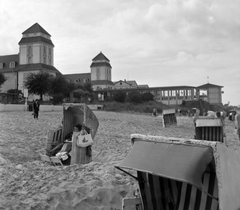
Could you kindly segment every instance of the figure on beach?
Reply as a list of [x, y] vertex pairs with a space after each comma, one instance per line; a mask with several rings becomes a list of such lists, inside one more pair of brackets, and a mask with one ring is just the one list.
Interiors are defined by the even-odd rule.
[[73, 131], [65, 136], [65, 138], [64, 143], [56, 146], [52, 151], [52, 155], [53, 155], [59, 158], [64, 165], [69, 165], [71, 160], [72, 141], [73, 132], [80, 132], [82, 129], [82, 125], [80, 124], [78, 124], [74, 126]]
[[152, 115], [156, 117], [157, 115], [157, 109], [155, 108], [154, 107]]
[[239, 139], [240, 141], [240, 113], [238, 113], [240, 112], [236, 113], [235, 118], [235, 128]]
[[40, 104], [38, 100], [39, 99], [36, 99], [33, 104], [33, 109], [34, 113], [33, 111], [34, 119], [38, 119], [39, 113]]

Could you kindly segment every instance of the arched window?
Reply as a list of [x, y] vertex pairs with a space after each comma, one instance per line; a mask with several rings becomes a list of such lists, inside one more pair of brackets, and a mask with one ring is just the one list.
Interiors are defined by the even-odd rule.
[[9, 63], [9, 68], [15, 68], [15, 61], [14, 63], [13, 61]]

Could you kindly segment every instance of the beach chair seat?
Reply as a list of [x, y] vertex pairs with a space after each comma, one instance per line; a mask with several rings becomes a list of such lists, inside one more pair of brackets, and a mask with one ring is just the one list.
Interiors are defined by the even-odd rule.
[[53, 165], [57, 166], [61, 165], [59, 166], [63, 166], [63, 165], [60, 159], [57, 157], [52, 156], [51, 158], [50, 156], [51, 161]]
[[47, 163], [51, 164], [52, 162], [49, 156], [41, 154], [40, 153], [40, 157], [43, 162], [47, 162]]

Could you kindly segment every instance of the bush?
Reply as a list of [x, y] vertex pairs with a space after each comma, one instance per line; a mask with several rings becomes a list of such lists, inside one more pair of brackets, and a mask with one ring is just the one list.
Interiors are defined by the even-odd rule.
[[158, 102], [150, 101], [152, 102], [149, 102], [138, 104], [127, 102], [123, 103], [115, 102], [106, 102], [103, 104], [105, 112], [106, 111], [123, 112], [128, 112], [145, 113], [152, 113], [154, 107], [155, 109], [156, 107], [158, 115], [159, 114], [163, 112], [161, 111], [168, 106]]
[[128, 95], [128, 101], [134, 103], [141, 103], [142, 101], [142, 97], [140, 93], [138, 92], [130, 92]]
[[113, 97], [114, 101], [122, 103], [125, 102], [126, 98], [126, 93], [124, 92], [118, 92], [116, 93], [115, 93]]
[[153, 101], [154, 95], [148, 92], [144, 93], [142, 95], [142, 101], [146, 102], [149, 101]]

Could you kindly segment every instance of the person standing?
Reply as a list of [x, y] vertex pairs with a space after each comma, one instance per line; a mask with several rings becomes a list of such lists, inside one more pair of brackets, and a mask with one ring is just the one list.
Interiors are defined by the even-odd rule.
[[40, 105], [38, 101], [38, 99], [36, 99], [33, 104], [34, 118], [37, 119], [38, 119], [39, 113], [39, 109]]
[[237, 134], [239, 138], [240, 141], [240, 113], [238, 113], [240, 112], [236, 113], [235, 118], [235, 127]]

